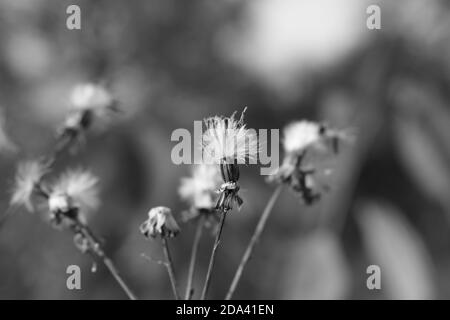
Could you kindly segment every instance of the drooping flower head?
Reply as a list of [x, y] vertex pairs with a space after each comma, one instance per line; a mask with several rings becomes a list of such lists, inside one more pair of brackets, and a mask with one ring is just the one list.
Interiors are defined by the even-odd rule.
[[50, 212], [54, 221], [55, 219], [57, 224], [60, 219], [65, 217], [78, 220], [85, 223], [87, 213], [91, 212], [98, 208], [100, 203], [98, 185], [98, 178], [91, 174], [90, 172], [79, 169], [77, 170], [69, 170], [60, 177], [52, 187], [49, 196], [48, 203]]
[[41, 179], [47, 171], [46, 167], [43, 163], [39, 161], [30, 160], [19, 163], [16, 173], [15, 179], [15, 183], [12, 196], [10, 202], [11, 205], [22, 205], [26, 207], [30, 212], [34, 212], [34, 207], [32, 202], [32, 198], [33, 194]]
[[140, 231], [144, 236], [148, 238], [150, 237], [154, 238], [158, 235], [162, 237], [174, 237], [179, 233], [180, 229], [172, 214], [170, 209], [164, 206], [160, 206], [151, 209], [148, 213], [148, 218], [145, 222], [140, 225]]

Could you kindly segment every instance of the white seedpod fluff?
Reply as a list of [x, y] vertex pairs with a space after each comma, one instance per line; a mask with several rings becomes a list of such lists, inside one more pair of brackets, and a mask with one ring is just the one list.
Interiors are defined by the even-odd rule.
[[23, 161], [24, 162], [19, 163], [16, 173], [14, 186], [12, 196], [10, 202], [11, 205], [22, 205], [26, 207], [30, 212], [34, 212], [34, 207], [32, 201], [32, 197], [36, 187], [39, 183], [42, 178], [47, 171], [46, 166], [42, 162], [33, 160]]
[[[321, 194], [319, 185], [316, 180], [316, 175], [318, 170], [316, 164], [306, 157], [313, 151], [317, 151], [326, 154], [331, 150], [335, 153], [338, 151], [338, 146], [341, 141], [350, 141], [350, 135], [345, 131], [332, 129], [323, 124], [305, 120], [290, 123], [283, 129], [283, 144], [285, 155], [282, 166], [271, 176], [267, 180], [286, 184], [294, 191], [299, 194], [306, 204], [312, 204], [320, 198]], [[324, 185], [324, 189], [329, 188]]]
[[201, 164], [193, 166], [192, 174], [191, 176], [182, 178], [180, 186], [178, 190], [181, 198], [189, 203], [194, 207], [198, 209], [209, 209], [215, 206], [216, 193], [220, 186], [221, 182], [220, 174], [217, 165]]
[[243, 201], [238, 194], [240, 188], [238, 184], [240, 173], [238, 164], [243, 164], [256, 159], [259, 151], [257, 137], [254, 131], [246, 128], [244, 121], [244, 114], [246, 109], [244, 109], [239, 120], [235, 120], [235, 112], [229, 117], [220, 117], [216, 116], [205, 119], [206, 130], [203, 135], [202, 140], [202, 148], [206, 163], [219, 164], [223, 182], [219, 190], [219, 197], [215, 208], [223, 212], [227, 212], [233, 208], [233, 204], [236, 203], [239, 209], [242, 205]]
[[63, 213], [68, 212], [71, 208], [72, 207], [70, 199], [66, 194], [57, 192], [59, 193], [51, 193], [48, 200], [48, 204], [50, 212], [55, 214], [60, 212]]
[[88, 213], [95, 211], [100, 205], [98, 185], [98, 178], [88, 171], [80, 169], [70, 170], [63, 173], [53, 186], [49, 198], [49, 208], [52, 213], [66, 213], [73, 210], [77, 210], [77, 217], [80, 221], [85, 222]]
[[291, 123], [284, 128], [283, 146], [286, 153], [300, 153], [310, 146], [319, 142], [322, 137], [322, 127], [320, 124], [310, 121], [303, 121], [305, 120]]
[[110, 107], [114, 104], [114, 100], [110, 92], [105, 88], [103, 86], [91, 83], [86, 83], [77, 85], [73, 90], [70, 96], [70, 103], [74, 110], [84, 111], [86, 110], [90, 110], [98, 114], [103, 113], [106, 109]]
[[253, 130], [247, 129], [243, 118], [245, 109], [240, 119], [236, 121], [234, 113], [231, 117], [221, 117], [217, 116], [208, 118], [204, 120], [206, 126], [206, 130], [203, 135], [202, 139], [203, 149], [203, 153], [205, 157], [206, 163], [215, 164], [220, 164], [224, 163], [233, 164], [246, 164], [247, 161], [256, 159], [258, 152], [258, 146], [257, 137]]

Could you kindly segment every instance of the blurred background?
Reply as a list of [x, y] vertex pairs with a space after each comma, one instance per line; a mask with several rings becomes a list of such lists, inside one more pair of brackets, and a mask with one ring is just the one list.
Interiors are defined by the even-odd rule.
[[[324, 0], [194, 1], [157, 0], [101, 1], [0, 0], [0, 104], [2, 128], [0, 133], [1, 211], [7, 211], [16, 166], [19, 159], [40, 156], [53, 148], [55, 130], [67, 115], [69, 91], [80, 82], [93, 81], [105, 84], [119, 101], [124, 113], [106, 130], [89, 132], [86, 145], [74, 156], [65, 156], [57, 167], [88, 167], [101, 178], [102, 207], [92, 220], [92, 227], [105, 241], [105, 248], [132, 289], [143, 299], [172, 299], [166, 269], [143, 259], [140, 254], [163, 257], [158, 241], [146, 241], [137, 230], [151, 207], [159, 205], [171, 206], [176, 217], [188, 206], [178, 198], [179, 178], [190, 175], [190, 166], [171, 164], [171, 132], [179, 127], [193, 130], [193, 121], [212, 115], [227, 115], [248, 105], [246, 120], [250, 128], [278, 129], [297, 119], [321, 120], [337, 128], [357, 128], [358, 142], [337, 156], [329, 190], [318, 203], [309, 208], [287, 189], [280, 196], [261, 240], [234, 296], [238, 299], [450, 299], [450, 3], [446, 1], [403, 0], [399, 1]], [[92, 259], [76, 250], [70, 234], [53, 230], [36, 215], [18, 211], [0, 229], [0, 299], [126, 299], [124, 293], [102, 265], [91, 273]], [[275, 187], [266, 184], [257, 166], [247, 166], [240, 174], [244, 209], [232, 212], [227, 220], [209, 297], [222, 300], [266, 201]], [[182, 223], [182, 233], [171, 243], [179, 284], [184, 288], [195, 226]], [[213, 240], [211, 233], [203, 234], [194, 286], [199, 291], [202, 285]], [[82, 271], [82, 290], [66, 289], [67, 265], [78, 264]], [[81, 6], [81, 30], [66, 29], [66, 8], [72, 3]], [[372, 3], [381, 7], [381, 30], [368, 30], [366, 8]], [[367, 290], [367, 266], [378, 265], [381, 269], [381, 290]]]

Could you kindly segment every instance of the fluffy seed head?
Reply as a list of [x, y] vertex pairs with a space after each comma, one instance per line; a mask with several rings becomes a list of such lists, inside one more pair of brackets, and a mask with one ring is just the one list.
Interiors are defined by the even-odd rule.
[[92, 110], [95, 112], [99, 111], [100, 112], [109, 107], [113, 104], [114, 100], [110, 93], [103, 87], [99, 85], [91, 83], [87, 83], [83, 84], [79, 84], [74, 88], [70, 97], [70, 101], [73, 108], [77, 110]]
[[48, 203], [50, 212], [54, 213], [61, 212], [68, 212], [71, 208], [70, 199], [66, 194], [62, 193], [53, 193], [49, 196]]
[[140, 228], [140, 232], [146, 237], [155, 237], [159, 235], [162, 237], [174, 237], [179, 233], [180, 229], [177, 223], [172, 215], [171, 210], [166, 207], [160, 206], [151, 209], [148, 213], [148, 218], [145, 222], [141, 224]]
[[310, 146], [320, 141], [321, 137], [321, 125], [314, 122], [306, 121], [298, 121], [287, 125], [284, 129], [284, 136], [283, 143], [284, 149], [286, 153], [300, 153]]
[[246, 128], [243, 117], [245, 109], [239, 120], [235, 120], [235, 113], [230, 117], [221, 117], [217, 116], [208, 118], [204, 120], [206, 126], [206, 130], [203, 135], [202, 142], [203, 152], [206, 162], [210, 164], [231, 163], [244, 164], [248, 161], [256, 159], [258, 152], [258, 148], [257, 137], [255, 131]]
[[91, 174], [90, 172], [79, 169], [77, 170], [70, 170], [63, 174], [61, 176], [57, 182], [53, 185], [51, 194], [49, 200], [49, 205], [51, 208], [51, 200], [54, 199], [55, 208], [58, 206], [64, 206], [66, 201], [69, 209], [78, 208], [81, 214], [93, 211], [100, 205], [98, 185], [98, 178]]
[[31, 200], [35, 187], [40, 181], [43, 176], [47, 170], [44, 164], [38, 161], [26, 161], [19, 163], [16, 173], [15, 180], [15, 185], [13, 191], [12, 197], [10, 203], [12, 205], [23, 205], [31, 212], [35, 211]]
[[200, 164], [202, 165], [197, 165], [193, 168], [191, 177], [182, 178], [180, 187], [178, 191], [182, 199], [188, 201], [194, 208], [201, 209], [210, 209], [215, 205], [214, 201], [214, 197], [221, 183], [221, 179], [219, 171], [216, 165]]

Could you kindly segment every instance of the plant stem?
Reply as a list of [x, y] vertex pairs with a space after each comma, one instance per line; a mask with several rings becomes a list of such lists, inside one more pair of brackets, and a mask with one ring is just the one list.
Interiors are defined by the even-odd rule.
[[210, 283], [213, 267], [214, 267], [215, 259], [218, 247], [220, 243], [221, 236], [227, 212], [225, 211], [224, 211], [221, 216], [220, 224], [218, 232], [217, 232], [212, 252], [210, 259], [207, 273], [204, 286], [202, 292], [201, 299], [204, 301], [207, 295]]
[[204, 221], [203, 216], [200, 216], [197, 223], [197, 226], [193, 243], [192, 251], [190, 261], [186, 291], [185, 296], [185, 300], [190, 300], [193, 294], [193, 291], [192, 284], [195, 271], [195, 267], [198, 248], [199, 246], [203, 228], [203, 223]]
[[110, 272], [111, 274], [126, 294], [130, 300], [137, 300], [136, 296], [133, 293], [119, 274], [117, 269], [112, 261], [105, 253], [96, 237], [88, 226], [77, 221], [77, 226], [84, 236], [90, 243], [92, 247], [92, 252], [100, 259], [101, 259], [104, 264]]
[[232, 297], [236, 289], [242, 275], [243, 271], [251, 256], [256, 244], [257, 244], [263, 231], [270, 214], [275, 203], [282, 190], [282, 186], [280, 184], [274, 191], [265, 208], [258, 222], [252, 237], [248, 245], [240, 263], [235, 274], [227, 294], [225, 299], [229, 301]]
[[105, 255], [103, 255], [102, 260], [104, 264], [108, 269], [112, 275], [124, 291], [130, 300], [137, 300], [136, 296], [133, 293], [126, 284], [119, 274], [111, 259], [109, 258]]
[[167, 238], [163, 237], [162, 236], [162, 241], [164, 252], [166, 258], [166, 262], [165, 265], [167, 269], [171, 284], [174, 296], [176, 300], [180, 299], [178, 292], [174, 269], [172, 260], [169, 249], [168, 244]]

